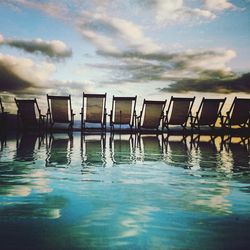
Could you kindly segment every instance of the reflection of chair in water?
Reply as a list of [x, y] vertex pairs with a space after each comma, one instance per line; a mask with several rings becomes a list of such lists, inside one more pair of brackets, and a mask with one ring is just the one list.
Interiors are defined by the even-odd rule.
[[162, 160], [163, 158], [163, 147], [162, 136], [152, 135], [153, 136], [147, 135], [140, 135], [138, 139], [140, 151], [142, 152], [143, 156], [143, 161], [155, 161]]
[[222, 141], [220, 144], [220, 149], [217, 148], [215, 140], [216, 140], [216, 137], [212, 136], [203, 136], [199, 135], [191, 141], [192, 145], [194, 145], [196, 152], [198, 153], [199, 165], [202, 169], [203, 166], [204, 168], [217, 167], [221, 164], [221, 157], [218, 157], [218, 153], [221, 152], [223, 139], [220, 141]]
[[250, 166], [249, 161], [250, 157], [249, 150], [249, 140], [247, 144], [246, 139], [247, 138], [239, 138], [229, 137], [231, 138], [227, 141], [229, 142], [225, 144], [225, 146], [228, 152], [231, 153], [232, 160], [233, 162], [233, 166], [234, 170], [237, 170], [247, 168], [249, 169]]
[[74, 116], [71, 103], [71, 97], [70, 95], [66, 96], [53, 96], [47, 95], [48, 108], [47, 115], [47, 126], [49, 122], [49, 124], [51, 129], [56, 124], [64, 125], [68, 125], [68, 129], [72, 129], [73, 128], [74, 120]]
[[0, 133], [6, 126], [7, 116], [7, 112], [4, 111], [4, 108], [0, 97]]
[[101, 130], [106, 129], [106, 93], [104, 94], [87, 94], [83, 93], [83, 104], [81, 112], [81, 129], [82, 131], [86, 129], [86, 123], [95, 124], [100, 124]]
[[81, 146], [82, 164], [85, 166], [103, 166], [106, 164], [105, 155], [105, 147], [106, 139], [105, 135], [101, 134], [102, 135], [86, 135], [82, 136], [81, 141]]
[[146, 131], [159, 132], [160, 127], [161, 125], [161, 130], [163, 130], [163, 124], [162, 126], [164, 114], [164, 109], [166, 104], [166, 100], [164, 101], [153, 101], [145, 100], [144, 98], [144, 100], [140, 116], [138, 116], [138, 128], [140, 132]]
[[110, 138], [110, 144], [111, 158], [114, 164], [130, 164], [134, 162], [135, 158], [135, 139], [131, 134], [129, 135], [120, 135], [122, 134], [116, 135], [112, 134]]
[[15, 97], [15, 101], [17, 106], [17, 111], [18, 125], [24, 129], [39, 129], [39, 130], [44, 128], [44, 120], [45, 116], [41, 115], [41, 112], [38, 105], [36, 98], [32, 99], [16, 99]]
[[166, 150], [167, 154], [166, 155], [166, 163], [170, 165], [176, 166], [180, 166], [186, 168], [190, 168], [191, 166], [191, 162], [190, 149], [187, 144], [187, 140], [186, 136], [172, 136], [168, 135], [165, 140]]
[[2, 134], [4, 135], [0, 135], [0, 151], [3, 151], [3, 148], [6, 147], [7, 142], [6, 144], [7, 140], [6, 134]]
[[[195, 98], [196, 97], [191, 98], [187, 98], [175, 97], [172, 96], [169, 103], [168, 108], [166, 112], [166, 117], [164, 123], [164, 124], [169, 130], [169, 125], [176, 125], [181, 126], [185, 129], [187, 125], [188, 119], [190, 116], [191, 118], [191, 111]], [[170, 112], [171, 110], [171, 114]]]
[[192, 128], [195, 128], [200, 129], [200, 126], [208, 126], [212, 128], [214, 128], [219, 117], [220, 118], [222, 119], [222, 116], [221, 111], [223, 107], [226, 100], [226, 98], [222, 99], [211, 99], [203, 98], [201, 103], [195, 116], [193, 118], [192, 116], [191, 124]]
[[223, 126], [231, 128], [233, 126], [237, 126], [242, 128], [244, 127], [248, 127], [249, 129], [250, 108], [250, 99], [246, 98], [238, 98], [236, 96], [229, 110], [224, 117]]
[[125, 130], [128, 128], [132, 131], [136, 124], [136, 111], [135, 111], [137, 96], [133, 97], [117, 97], [113, 96], [112, 106], [111, 110], [110, 119], [110, 123], [111, 131], [115, 131], [115, 128], [119, 128], [121, 130]]
[[[15, 160], [22, 161], [33, 161], [37, 158], [35, 156], [36, 154], [36, 144], [39, 150], [40, 147], [42, 138], [39, 137], [38, 134], [32, 133], [23, 133], [22, 135], [17, 137], [17, 144], [16, 151]], [[38, 146], [37, 143], [37, 139], [39, 139], [38, 142]]]
[[49, 142], [46, 138], [47, 148], [47, 153], [46, 166], [51, 167], [55, 166], [58, 167], [62, 166], [69, 165], [71, 161], [71, 156], [73, 145], [73, 136], [70, 134], [58, 134], [54, 135], [50, 135], [49, 140]]

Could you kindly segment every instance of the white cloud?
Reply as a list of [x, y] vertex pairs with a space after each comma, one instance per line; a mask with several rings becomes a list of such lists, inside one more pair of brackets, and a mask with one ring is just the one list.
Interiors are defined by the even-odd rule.
[[234, 9], [237, 7], [228, 1], [226, 0], [204, 0], [205, 7], [210, 10], [215, 11], [222, 11], [228, 9]]
[[124, 50], [137, 50], [142, 52], [151, 53], [159, 50], [160, 46], [144, 35], [142, 27], [135, 24], [130, 21], [124, 19], [113, 17], [108, 16], [104, 13], [91, 13], [84, 11], [81, 16], [76, 23], [78, 29], [87, 39], [92, 41], [96, 45], [98, 50], [101, 50], [107, 52], [117, 52]]
[[84, 37], [98, 48], [98, 50], [107, 51], [105, 52], [114, 53], [119, 53], [119, 51], [117, 47], [113, 44], [113, 40], [110, 38], [109, 37], [98, 34], [94, 31], [85, 29], [83, 29], [79, 31]]
[[171, 22], [180, 21], [189, 21], [194, 19], [195, 18], [201, 18], [210, 20], [216, 18], [215, 14], [210, 11], [205, 9], [193, 8], [192, 8], [185, 6], [183, 0], [178, 0], [174, 1], [170, 0], [155, 0], [153, 1], [156, 14], [156, 20], [160, 23], [164, 23], [166, 24]]

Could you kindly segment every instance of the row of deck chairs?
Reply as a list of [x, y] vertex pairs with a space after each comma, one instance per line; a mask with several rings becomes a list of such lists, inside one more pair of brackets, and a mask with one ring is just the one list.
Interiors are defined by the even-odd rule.
[[[235, 98], [228, 112], [223, 116], [221, 112], [227, 98], [219, 99], [213, 99], [203, 98], [197, 111], [193, 116], [192, 112], [192, 108], [196, 97], [189, 98], [171, 97], [167, 107], [167, 100], [161, 101], [152, 101], [144, 99], [141, 111], [139, 116], [136, 115], [136, 107], [137, 97], [119, 97], [113, 96], [112, 106], [110, 114], [107, 114], [106, 105], [107, 94], [87, 94], [83, 93], [83, 104], [81, 110], [81, 131], [83, 131], [94, 128], [106, 130], [107, 118], [109, 118], [110, 127], [111, 131], [119, 130], [120, 131], [128, 130], [133, 131], [162, 131], [166, 128], [168, 131], [171, 126], [179, 126], [185, 130], [190, 123], [192, 129], [200, 129], [203, 125], [214, 129], [217, 125], [219, 119], [221, 127], [228, 128], [235, 126], [242, 128], [249, 128], [250, 108], [250, 99], [246, 98]], [[71, 103], [71, 96], [55, 96], [47, 95], [48, 110], [46, 116], [42, 115], [36, 99], [15, 99], [17, 107], [17, 114], [19, 126], [23, 128], [44, 128], [53, 129], [56, 125], [65, 124], [67, 129], [72, 129], [74, 122], [74, 115]], [[1, 119], [6, 119], [6, 115], [4, 111], [1, 101]]]

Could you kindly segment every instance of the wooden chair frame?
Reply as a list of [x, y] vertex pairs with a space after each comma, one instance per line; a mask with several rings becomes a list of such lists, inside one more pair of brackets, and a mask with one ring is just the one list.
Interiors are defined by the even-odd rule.
[[[81, 110], [81, 131], [83, 131], [86, 129], [85, 124], [85, 123], [89, 123], [88, 122], [97, 124], [99, 123], [101, 124], [101, 128], [102, 130], [106, 130], [106, 114], [107, 116], [106, 108], [106, 104], [107, 94], [85, 94], [83, 91], [83, 102]], [[92, 98], [103, 98], [102, 118], [101, 121], [88, 121], [90, 120], [86, 119], [87, 111], [87, 109], [85, 113], [84, 114], [85, 109], [85, 105], [87, 108], [87, 99], [91, 99]]]
[[50, 129], [52, 129], [52, 128], [55, 123], [59, 123], [60, 122], [55, 122], [53, 119], [53, 115], [51, 109], [51, 101], [54, 100], [67, 100], [69, 105], [68, 108], [69, 109], [68, 112], [70, 112], [69, 119], [69, 121], [61, 122], [60, 123], [69, 123], [68, 128], [69, 129], [73, 130], [74, 119], [74, 115], [71, 102], [71, 95], [64, 96], [60, 96], [48, 95], [47, 93], [47, 101], [48, 105], [47, 116], [47, 129], [48, 127], [48, 122], [50, 125]]

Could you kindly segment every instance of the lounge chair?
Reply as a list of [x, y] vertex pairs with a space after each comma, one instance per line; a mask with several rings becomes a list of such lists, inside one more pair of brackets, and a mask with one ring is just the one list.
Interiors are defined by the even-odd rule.
[[163, 125], [164, 109], [166, 104], [166, 100], [164, 101], [155, 101], [145, 100], [144, 98], [144, 100], [140, 116], [136, 117], [138, 118], [138, 131], [141, 132], [160, 132], [160, 125], [161, 127], [161, 131], [163, 131]]
[[112, 107], [110, 117], [110, 127], [112, 132], [118, 127], [120, 131], [124, 131], [127, 130], [126, 126], [128, 127], [131, 132], [135, 126], [136, 122], [136, 111], [135, 111], [137, 96], [133, 97], [117, 97], [113, 96]]
[[47, 115], [47, 127], [49, 122], [51, 130], [55, 124], [66, 124], [68, 125], [68, 129], [73, 129], [74, 120], [74, 116], [71, 103], [71, 97], [70, 95], [66, 96], [55, 96], [47, 95], [48, 108]]
[[87, 94], [83, 93], [83, 104], [81, 112], [81, 131], [85, 130], [86, 128], [86, 123], [99, 124], [100, 124], [102, 130], [106, 129], [106, 93], [104, 94]]
[[238, 98], [236, 96], [229, 110], [226, 114], [226, 116], [223, 116], [223, 120], [222, 125], [224, 128], [231, 128], [234, 126], [241, 127], [239, 128], [244, 128], [248, 127], [249, 129], [250, 108], [250, 99], [246, 98]]
[[18, 124], [19, 128], [26, 129], [38, 129], [40, 130], [44, 128], [45, 120], [45, 116], [41, 114], [41, 112], [37, 102], [36, 98], [32, 99], [16, 99], [15, 97], [15, 102], [17, 106], [17, 114]]
[[208, 99], [203, 97], [203, 98], [197, 112], [195, 116], [192, 116], [191, 123], [192, 128], [197, 128], [199, 131], [201, 126], [208, 126], [211, 128], [215, 128], [218, 118], [222, 119], [222, 116], [221, 111], [223, 107], [226, 100], [226, 98], [222, 99]]
[[[168, 108], [166, 112], [166, 115], [164, 123], [164, 124], [168, 130], [169, 129], [169, 125], [179, 125], [183, 127], [185, 129], [187, 125], [188, 119], [191, 115], [191, 111], [195, 98], [196, 97], [191, 98], [187, 98], [175, 97], [172, 96], [169, 103]], [[171, 110], [171, 114], [170, 112]]]
[[7, 114], [8, 113], [4, 111], [4, 108], [0, 97], [0, 130], [6, 126]]

